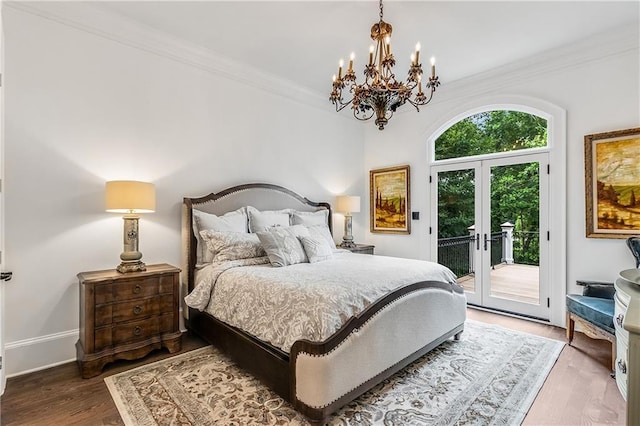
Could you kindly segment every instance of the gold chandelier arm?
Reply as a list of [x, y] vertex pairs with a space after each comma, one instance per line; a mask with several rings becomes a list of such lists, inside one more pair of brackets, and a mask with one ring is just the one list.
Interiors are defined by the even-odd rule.
[[[372, 108], [364, 109], [358, 109], [354, 108], [353, 110], [353, 114], [355, 118], [361, 121], [366, 121], [373, 117], [374, 112]], [[357, 115], [359, 114], [363, 114], [361, 116]]]
[[435, 87], [430, 90], [429, 96], [421, 100], [413, 100], [407, 97], [407, 101], [416, 108], [416, 111], [420, 112], [419, 107], [419, 106], [423, 106], [427, 104], [432, 100], [434, 92], [435, 92]]
[[342, 110], [347, 106], [352, 104], [353, 100], [354, 99], [352, 99], [345, 103], [340, 99], [341, 100], [336, 100], [334, 103], [336, 108], [336, 112], [340, 112]]

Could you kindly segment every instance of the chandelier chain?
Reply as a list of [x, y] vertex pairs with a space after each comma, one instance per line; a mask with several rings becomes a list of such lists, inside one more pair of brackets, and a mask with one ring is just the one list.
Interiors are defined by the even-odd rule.
[[382, 0], [380, 0], [379, 3], [379, 12], [380, 22], [384, 21], [383, 20], [383, 5]]

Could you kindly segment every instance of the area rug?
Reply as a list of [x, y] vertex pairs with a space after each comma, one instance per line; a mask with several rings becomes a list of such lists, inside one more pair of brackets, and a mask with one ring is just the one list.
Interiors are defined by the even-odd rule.
[[[564, 346], [561, 342], [474, 321], [467, 321], [460, 341], [449, 340], [342, 409], [328, 420], [330, 425], [510, 425], [521, 423]], [[243, 371], [213, 347], [206, 347], [104, 378], [125, 425], [305, 425], [310, 424], [287, 403], [249, 374]]]

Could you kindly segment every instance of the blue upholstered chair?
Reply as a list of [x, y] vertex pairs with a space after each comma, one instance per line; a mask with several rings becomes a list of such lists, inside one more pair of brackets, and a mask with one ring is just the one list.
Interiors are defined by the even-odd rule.
[[616, 343], [615, 330], [613, 321], [614, 313], [614, 299], [615, 289], [613, 283], [609, 283], [585, 281], [577, 281], [577, 284], [584, 287], [582, 295], [570, 294], [566, 296], [567, 316], [567, 338], [569, 345], [572, 342], [575, 328], [575, 322], [579, 324], [583, 333], [591, 338], [607, 340], [612, 343], [612, 356], [611, 367], [613, 372], [615, 372], [616, 351]]

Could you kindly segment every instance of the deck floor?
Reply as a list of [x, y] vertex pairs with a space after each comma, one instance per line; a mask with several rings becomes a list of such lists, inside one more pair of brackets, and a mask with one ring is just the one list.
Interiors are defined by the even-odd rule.
[[[491, 296], [528, 303], [539, 305], [539, 266], [516, 264], [501, 264], [492, 269], [490, 274], [491, 290]], [[473, 292], [474, 288], [475, 278], [474, 273], [458, 278], [458, 283], [464, 287], [466, 291]]]

